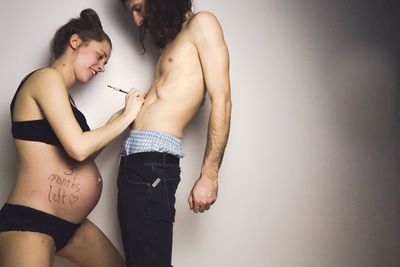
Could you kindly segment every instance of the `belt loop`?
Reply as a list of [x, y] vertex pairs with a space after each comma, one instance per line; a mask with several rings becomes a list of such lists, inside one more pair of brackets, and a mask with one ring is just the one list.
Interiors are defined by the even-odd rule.
[[[121, 172], [121, 168], [122, 166], [122, 169], [125, 179], [128, 179], [125, 177], [128, 177], [127, 168], [126, 169], [127, 162], [126, 164], [127, 160], [127, 155], [126, 155], [122, 153], [120, 153], [120, 164], [119, 168]], [[121, 161], [123, 162], [121, 166]]]
[[167, 153], [163, 153], [163, 167], [165, 167], [166, 163]]
[[[123, 160], [124, 154], [120, 153], [119, 156], [119, 160], [118, 167], [122, 166], [121, 165], [121, 161]], [[126, 161], [124, 161], [123, 163], [124, 167], [123, 165], [124, 169], [126, 166]]]

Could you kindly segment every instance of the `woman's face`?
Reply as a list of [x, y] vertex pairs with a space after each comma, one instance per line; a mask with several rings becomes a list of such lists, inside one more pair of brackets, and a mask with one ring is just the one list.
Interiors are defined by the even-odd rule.
[[105, 66], [111, 54], [111, 46], [107, 40], [101, 42], [95, 41], [90, 41], [82, 43], [77, 50], [77, 54], [76, 59], [74, 63], [74, 70], [75, 76], [77, 81], [84, 83], [88, 82], [92, 78], [100, 72], [105, 72]]

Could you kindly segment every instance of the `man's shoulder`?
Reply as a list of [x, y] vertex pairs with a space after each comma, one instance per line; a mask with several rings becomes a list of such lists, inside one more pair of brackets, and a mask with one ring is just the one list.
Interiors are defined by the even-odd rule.
[[193, 41], [197, 44], [207, 39], [216, 39], [220, 38], [223, 34], [222, 29], [218, 20], [215, 15], [210, 12], [206, 11], [202, 11], [193, 15], [188, 23], [188, 29], [190, 33], [193, 38]]
[[191, 16], [190, 21], [202, 21], [217, 20], [216, 16], [211, 12], [209, 11], [201, 11], [194, 13], [192, 17]]
[[189, 19], [188, 25], [189, 29], [193, 29], [195, 30], [202, 29], [206, 29], [210, 27], [219, 27], [219, 23], [217, 17], [212, 13], [208, 11], [201, 11], [196, 13]]

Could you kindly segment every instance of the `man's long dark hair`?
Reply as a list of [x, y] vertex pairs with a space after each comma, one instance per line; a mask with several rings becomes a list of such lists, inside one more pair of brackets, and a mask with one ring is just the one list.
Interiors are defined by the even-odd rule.
[[192, 8], [192, 0], [145, 0], [145, 13], [144, 28], [141, 29], [140, 40], [143, 47], [144, 45], [145, 32], [147, 28], [151, 34], [156, 46], [163, 49], [168, 43], [174, 39], [181, 30], [183, 22], [185, 21], [185, 16]]
[[[160, 48], [164, 48], [168, 43], [174, 39], [181, 30], [183, 22], [185, 21], [185, 15], [192, 10], [192, 0], [145, 0], [144, 21], [143, 25], [140, 28], [140, 42], [145, 51], [145, 44], [144, 46], [146, 31], [147, 29], [152, 36], [155, 45]], [[119, 0], [124, 4], [128, 0]]]

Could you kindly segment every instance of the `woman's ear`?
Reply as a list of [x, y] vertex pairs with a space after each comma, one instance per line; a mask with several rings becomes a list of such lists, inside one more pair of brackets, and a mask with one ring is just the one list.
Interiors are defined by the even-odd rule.
[[70, 38], [69, 43], [72, 49], [77, 49], [80, 45], [82, 42], [82, 41], [78, 34], [72, 34]]

